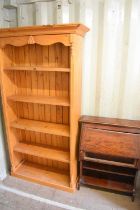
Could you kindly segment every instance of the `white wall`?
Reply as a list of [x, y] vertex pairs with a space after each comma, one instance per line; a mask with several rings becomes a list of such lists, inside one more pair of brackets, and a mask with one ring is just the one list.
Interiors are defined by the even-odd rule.
[[140, 0], [56, 0], [52, 1], [30, 0], [8, 0], [6, 1], [0, 0], [0, 27], [8, 27], [17, 26], [54, 24], [58, 23], [79, 22], [86, 24], [90, 28], [90, 32], [87, 33], [85, 40], [83, 66], [83, 85], [82, 92], [83, 90], [82, 105], [82, 114], [132, 119], [136, 119], [140, 120], [140, 57], [139, 59], [140, 51]]
[[85, 47], [85, 51], [83, 88], [83, 113], [109, 117], [115, 117], [132, 119], [136, 119], [140, 120], [140, 61], [139, 57], [140, 51], [140, 0], [107, 0], [103, 1], [91, 0], [84, 1], [82, 0], [79, 7], [81, 12], [79, 19], [91, 28], [91, 29], [86, 38]]

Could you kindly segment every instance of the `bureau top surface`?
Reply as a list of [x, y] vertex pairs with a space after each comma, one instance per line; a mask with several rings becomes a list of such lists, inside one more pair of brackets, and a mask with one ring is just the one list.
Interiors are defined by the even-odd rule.
[[87, 31], [89, 31], [89, 28], [82, 24], [78, 23], [77, 24], [73, 24], [49, 25], [36, 26], [24, 27], [8, 28], [0, 29], [0, 38], [8, 37], [12, 36], [11, 37], [23, 36], [30, 35], [45, 35], [50, 34], [48, 35], [63, 34], [76, 34], [82, 36], [84, 36]]
[[82, 123], [98, 124], [105, 125], [117, 126], [122, 127], [135, 128], [140, 129], [140, 120], [129, 120], [125, 119], [111, 118], [102, 117], [92, 116], [81, 116], [80, 121]]

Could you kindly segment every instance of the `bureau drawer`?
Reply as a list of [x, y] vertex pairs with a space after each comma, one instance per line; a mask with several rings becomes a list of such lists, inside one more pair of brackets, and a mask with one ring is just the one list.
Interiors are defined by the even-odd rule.
[[117, 156], [130, 158], [134, 158], [138, 159], [140, 155], [139, 153], [140, 149], [140, 135], [138, 134], [126, 133], [114, 131], [105, 130], [101, 129], [96, 129], [91, 126], [93, 125], [85, 124], [83, 125], [82, 126], [81, 139], [81, 143], [80, 150], [91, 152], [99, 154], [105, 154], [113, 156]]

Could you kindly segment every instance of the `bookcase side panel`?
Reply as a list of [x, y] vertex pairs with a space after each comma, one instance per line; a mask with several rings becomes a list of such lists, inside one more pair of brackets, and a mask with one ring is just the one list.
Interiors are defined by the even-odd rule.
[[70, 137], [71, 135], [70, 144], [70, 169], [71, 187], [74, 188], [75, 188], [76, 183], [77, 179], [77, 164], [78, 138], [78, 122], [81, 112], [81, 87], [82, 71], [81, 73], [82, 67], [82, 53], [83, 43], [83, 39], [81, 36], [75, 35], [71, 35], [71, 44], [72, 42], [71, 51], [71, 60], [70, 83]]
[[5, 48], [1, 49], [1, 90], [2, 102], [4, 115], [6, 131], [6, 135], [8, 144], [9, 151], [11, 164], [12, 167], [11, 170], [14, 171], [18, 165], [19, 165], [22, 160], [22, 158], [20, 154], [14, 153], [13, 148], [14, 150], [14, 147], [18, 141], [17, 134], [16, 130], [15, 130], [10, 127], [10, 123], [15, 120], [16, 120], [18, 116], [16, 112], [16, 106], [13, 102], [9, 102], [7, 99], [8, 96], [12, 94], [15, 94], [17, 90], [17, 88], [13, 82], [12, 79], [14, 79], [14, 75], [13, 73], [9, 71], [5, 73], [4, 69], [6, 65], [11, 66], [12, 64], [13, 51], [12, 46], [8, 45], [9, 46], [5, 46]]

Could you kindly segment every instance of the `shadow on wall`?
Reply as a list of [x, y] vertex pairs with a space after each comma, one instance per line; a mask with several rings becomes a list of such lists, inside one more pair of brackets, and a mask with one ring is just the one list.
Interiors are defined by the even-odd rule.
[[2, 108], [1, 99], [0, 97], [0, 180], [2, 180], [6, 177], [10, 170], [10, 163], [9, 158], [8, 147], [6, 139], [5, 129], [4, 124]]

